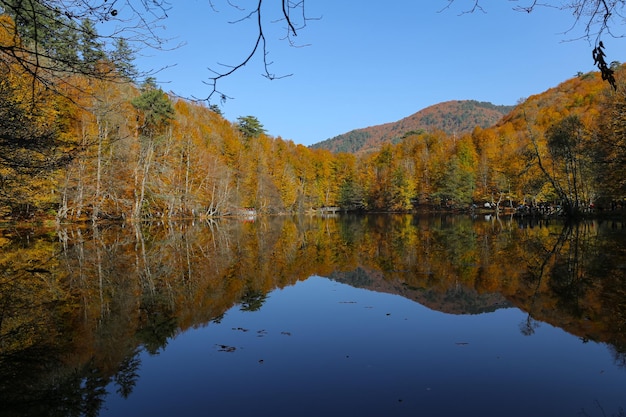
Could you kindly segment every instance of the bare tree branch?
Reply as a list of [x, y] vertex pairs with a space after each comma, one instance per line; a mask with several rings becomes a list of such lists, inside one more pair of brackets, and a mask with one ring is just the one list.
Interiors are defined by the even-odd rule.
[[[18, 62], [33, 78], [34, 82], [41, 82], [53, 88], [69, 76], [77, 74], [99, 78], [114, 78], [115, 72], [104, 66], [85, 66], [81, 60], [70, 56], [59, 56], [55, 50], [49, 50], [42, 46], [60, 32], [80, 28], [79, 24], [82, 19], [105, 23], [111, 33], [97, 34], [97, 41], [103, 45], [109, 45], [122, 39], [138, 47], [165, 50], [170, 40], [161, 37], [161, 24], [168, 16], [169, 10], [174, 7], [172, 0], [0, 0], [0, 13], [5, 13], [22, 22], [12, 28], [16, 42], [12, 45], [0, 44], [0, 62]], [[219, 81], [231, 75], [250, 63], [256, 56], [261, 55], [264, 77], [270, 80], [287, 77], [292, 74], [277, 75], [270, 70], [269, 45], [266, 30], [270, 24], [281, 22], [285, 24], [285, 36], [279, 39], [294, 47], [307, 46], [296, 44], [295, 39], [310, 19], [305, 12], [305, 0], [257, 0], [251, 7], [241, 0], [224, 0], [224, 4], [244, 16], [229, 23], [239, 24], [254, 20], [255, 30], [250, 47], [239, 62], [227, 65], [218, 63], [218, 68], [208, 68], [212, 74], [205, 83], [210, 86], [210, 92], [204, 100], [209, 101], [217, 95], [223, 100], [229, 98], [218, 90]], [[514, 2], [512, 9], [520, 12], [531, 13], [540, 8], [553, 8], [572, 14], [573, 24], [564, 34], [580, 27], [584, 34], [580, 37], [590, 40], [597, 49], [602, 36], [623, 37], [617, 31], [626, 21], [624, 13], [626, 0], [508, 0]], [[460, 3], [463, 8], [461, 14], [480, 12], [486, 13], [488, 8], [483, 7], [484, 0], [446, 0], [440, 12]], [[217, 0], [206, 0], [212, 11], [218, 13]], [[25, 29], [24, 21], [32, 27], [26, 39], [19, 31]], [[276, 20], [267, 19], [272, 16], [281, 16]]]
[[[471, 7], [466, 10], [462, 10], [461, 14], [466, 14], [473, 13], [477, 11], [485, 12], [485, 11], [479, 3], [479, 0], [472, 0], [472, 3]], [[448, 1], [447, 5], [442, 8], [439, 12], [441, 12], [447, 9], [450, 9], [453, 3], [455, 3], [455, 0], [448, 0]]]
[[[580, 25], [584, 25], [585, 37], [590, 39], [596, 37], [596, 43], [600, 40], [600, 36], [604, 33], [612, 33], [611, 28], [626, 23], [623, 12], [626, 7], [626, 1], [622, 0], [578, 0], [550, 1], [528, 0], [526, 4], [516, 5], [511, 8], [514, 10], [529, 13], [535, 11], [539, 8], [552, 8], [571, 12], [574, 19], [572, 27]], [[467, 8], [461, 13], [472, 13], [478, 10], [485, 11], [482, 7], [479, 0], [462, 0], [463, 5], [468, 3]], [[442, 10], [451, 8], [452, 4], [461, 2], [459, 0], [448, 0], [447, 4]], [[508, 1], [517, 3], [521, 0], [510, 0]], [[617, 19], [622, 21], [611, 21]]]
[[[626, 0], [567, 0], [563, 2], [549, 1], [529, 0], [527, 4], [514, 6], [513, 10], [530, 13], [539, 8], [554, 8], [565, 12], [570, 11], [573, 17], [573, 23], [565, 33], [569, 33], [582, 25], [584, 34], [578, 39], [586, 39], [593, 43], [594, 47], [593, 52], [594, 64], [600, 69], [603, 79], [607, 81], [615, 88], [615, 83], [613, 72], [604, 60], [605, 55], [603, 49], [602, 38], [605, 34], [612, 37], [624, 37], [624, 34], [615, 33], [614, 28], [623, 26], [626, 21], [624, 10], [626, 6]], [[480, 0], [465, 0], [470, 3], [467, 9], [462, 13], [472, 13], [477, 10], [484, 11], [479, 4]], [[453, 3], [458, 3], [460, 0], [449, 0], [443, 10], [450, 8]], [[514, 2], [520, 0], [508, 0]]]
[[[263, 72], [262, 76], [270, 80], [285, 78], [293, 74], [288, 74], [278, 75], [270, 71], [270, 67], [273, 62], [268, 60], [269, 54], [268, 45], [264, 30], [266, 23], [263, 18], [264, 4], [264, 0], [258, 0], [255, 8], [251, 10], [243, 17], [230, 23], [237, 24], [256, 17], [256, 38], [252, 47], [244, 58], [238, 63], [234, 65], [218, 64], [228, 69], [223, 71], [219, 71], [211, 68], [208, 69], [214, 74], [205, 84], [211, 87], [211, 90], [206, 98], [200, 100], [210, 102], [213, 97], [217, 95], [222, 102], [229, 98], [217, 88], [218, 81], [231, 75], [245, 66], [258, 54], [262, 54], [263, 66]], [[290, 46], [301, 47], [307, 45], [297, 45], [292, 38], [298, 36], [298, 31], [306, 27], [306, 21], [311, 20], [306, 16], [305, 9], [305, 0], [301, 0], [297, 2], [293, 2], [289, 0], [281, 0], [280, 10], [281, 18], [277, 21], [284, 21], [286, 24], [286, 32], [285, 37], [281, 40], [287, 40]], [[300, 18], [301, 24], [298, 26], [292, 17], [292, 12], [296, 10], [300, 10]], [[227, 0], [230, 6], [240, 11], [247, 11]], [[276, 23], [276, 21], [272, 21], [268, 23]], [[276, 3], [268, 3], [271, 5]]]

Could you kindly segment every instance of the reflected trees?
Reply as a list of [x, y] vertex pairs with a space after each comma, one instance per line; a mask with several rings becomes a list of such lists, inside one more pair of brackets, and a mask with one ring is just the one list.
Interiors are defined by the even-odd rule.
[[0, 324], [0, 398], [9, 415], [30, 415], [51, 396], [59, 401], [54, 407], [94, 414], [107, 390], [114, 389], [122, 396], [130, 396], [137, 381], [141, 354], [154, 354], [162, 350], [173, 336], [192, 327], [219, 322], [232, 306], [252, 312], [262, 308], [269, 292], [315, 275], [325, 276], [358, 287], [401, 295], [436, 310], [452, 314], [476, 314], [513, 306], [529, 313], [519, 330], [531, 336], [540, 322], [548, 322], [584, 339], [607, 343], [621, 364], [626, 343], [622, 329], [626, 326], [626, 253], [622, 223], [593, 222], [565, 224], [554, 221], [527, 222], [510, 219], [484, 220], [458, 216], [428, 218], [400, 215], [328, 217], [304, 217], [292, 219], [259, 217], [254, 223], [222, 220], [205, 223], [136, 223], [132, 226], [72, 227], [62, 230], [5, 232], [0, 241], [0, 301], [3, 306]]

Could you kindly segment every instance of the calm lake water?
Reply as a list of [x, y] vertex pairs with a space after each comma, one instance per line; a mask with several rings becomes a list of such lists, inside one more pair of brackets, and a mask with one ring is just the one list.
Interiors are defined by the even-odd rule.
[[0, 229], [0, 415], [13, 416], [596, 416], [623, 416], [626, 398], [626, 224], [599, 220], [569, 226], [556, 221], [525, 222], [515, 219], [384, 215], [323, 218], [260, 218], [252, 223], [226, 219], [212, 222], [48, 229]]

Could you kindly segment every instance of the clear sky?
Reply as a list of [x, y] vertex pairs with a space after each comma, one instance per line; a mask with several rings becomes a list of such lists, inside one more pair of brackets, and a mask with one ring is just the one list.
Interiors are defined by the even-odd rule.
[[[218, 89], [231, 97], [221, 107], [226, 118], [234, 122], [238, 116], [256, 116], [271, 135], [306, 145], [313, 144], [351, 130], [398, 120], [429, 106], [445, 101], [470, 99], [508, 105], [551, 88], [581, 72], [595, 70], [591, 53], [593, 46], [586, 40], [574, 40], [582, 35], [582, 27], [566, 33], [574, 23], [570, 12], [541, 8], [529, 14], [512, 10], [524, 1], [481, 1], [485, 12], [462, 13], [473, 5], [473, 0], [457, 0], [447, 9], [448, 0], [376, 2], [353, 2], [338, 0], [306, 0], [306, 14], [311, 19], [295, 39], [301, 47], [291, 47], [281, 38], [284, 34], [284, 22], [267, 23], [266, 33], [271, 71], [279, 75], [294, 74], [289, 77], [271, 81], [264, 78], [260, 56], [231, 76], [219, 82]], [[169, 45], [185, 44], [170, 51], [143, 50], [136, 62], [141, 70], [165, 68], [155, 75], [163, 89], [187, 97], [206, 97], [211, 90], [204, 82], [212, 75], [208, 68], [220, 69], [219, 63], [235, 65], [245, 57], [255, 41], [254, 20], [247, 20], [234, 24], [228, 22], [246, 15], [229, 5], [228, 0], [212, 0], [213, 10], [208, 0], [175, 1], [165, 21], [162, 35], [173, 39]], [[608, 62], [626, 60], [626, 40], [604, 37]], [[265, 0], [264, 7], [268, 20], [276, 19], [281, 10], [279, 0]], [[257, 4], [249, 0], [230, 0], [231, 4]], [[217, 97], [212, 103], [219, 104]]]

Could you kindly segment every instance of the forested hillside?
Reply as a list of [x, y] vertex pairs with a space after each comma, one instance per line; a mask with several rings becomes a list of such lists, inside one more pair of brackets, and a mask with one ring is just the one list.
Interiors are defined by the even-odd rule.
[[428, 107], [398, 121], [354, 130], [312, 145], [312, 149], [325, 149], [336, 152], [362, 153], [380, 149], [382, 145], [389, 143], [394, 144], [398, 143], [405, 137], [414, 133], [441, 131], [449, 135], [460, 135], [469, 133], [477, 126], [484, 128], [492, 126], [515, 107], [513, 106], [495, 105], [490, 103], [471, 100], [455, 100], [441, 103]]
[[[265, 133], [262, 123], [251, 114], [232, 121], [225, 120], [217, 107], [183, 100], [164, 93], [151, 78], [138, 82], [132, 79], [132, 59], [118, 51], [106, 51], [85, 36], [75, 36], [82, 52], [74, 58], [91, 70], [87, 74], [67, 73], [48, 78], [44, 72], [33, 73], [23, 57], [7, 58], [0, 68], [0, 216], [15, 219], [46, 218], [59, 222], [119, 220], [134, 221], [150, 218], [208, 217], [247, 214], [300, 213], [328, 206], [352, 210], [387, 211], [460, 208], [487, 201], [510, 206], [554, 201], [572, 215], [592, 206], [617, 207], [626, 195], [626, 130], [624, 68], [615, 64], [616, 91], [596, 73], [583, 74], [539, 95], [532, 96], [491, 127], [483, 127], [490, 113], [495, 120], [505, 108], [471, 102], [447, 103], [443, 108], [456, 108], [456, 119], [442, 118], [447, 112], [431, 109], [415, 119], [430, 121], [443, 129], [422, 130], [408, 120], [395, 125], [401, 140], [381, 145], [379, 150], [357, 155], [310, 148]], [[3, 14], [0, 29], [0, 47], [9, 50], [22, 41], [14, 36], [12, 18]], [[49, 53], [68, 53], [59, 48]], [[481, 108], [480, 118], [472, 109]]]

